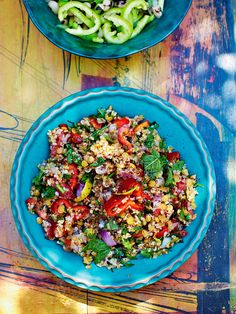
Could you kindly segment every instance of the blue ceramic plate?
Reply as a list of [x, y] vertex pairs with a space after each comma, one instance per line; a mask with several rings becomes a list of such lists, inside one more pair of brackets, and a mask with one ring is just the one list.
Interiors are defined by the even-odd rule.
[[[17, 153], [12, 170], [10, 191], [13, 214], [19, 232], [25, 244], [32, 253], [47, 269], [60, 278], [74, 285], [96, 291], [104, 291], [117, 292], [140, 288], [163, 278], [170, 274], [186, 261], [194, 252], [206, 233], [213, 213], [215, 197], [215, 177], [212, 162], [206, 146], [198, 132], [187, 118], [170, 104], [156, 96], [134, 89], [110, 87], [94, 89], [74, 94], [62, 100], [45, 112], [33, 125], [25, 137]], [[25, 201], [29, 196], [29, 192], [32, 180], [37, 173], [37, 165], [43, 160], [48, 158], [49, 147], [48, 146], [47, 131], [68, 120], [76, 121], [95, 113], [98, 108], [105, 107], [111, 104], [120, 115], [134, 116], [142, 113], [149, 121], [156, 121], [160, 125], [159, 129], [160, 135], [166, 139], [167, 143], [180, 152], [192, 174], [196, 173], [200, 182], [205, 188], [198, 188], [199, 194], [196, 199], [197, 207], [197, 217], [187, 229], [188, 233], [183, 242], [176, 245], [170, 250], [169, 254], [161, 256], [155, 259], [147, 259], [141, 258], [134, 261], [135, 265], [129, 268], [123, 268], [112, 272], [104, 268], [100, 268], [94, 265], [88, 270], [84, 267], [81, 257], [71, 252], [66, 252], [57, 243], [46, 239], [42, 227], [36, 223], [36, 216], [28, 212]]]
[[173, 0], [166, 0], [163, 15], [161, 19], [156, 19], [145, 28], [142, 33], [133, 39], [121, 45], [105, 44], [99, 44], [80, 39], [67, 33], [63, 30], [55, 26], [60, 24], [57, 16], [52, 13], [45, 0], [24, 0], [25, 7], [32, 21], [42, 34], [48, 38], [53, 43], [57, 46], [74, 54], [86, 57], [100, 59], [107, 59], [123, 57], [140, 51], [156, 44], [163, 40], [177, 28], [189, 10], [192, 0], [183, 0], [179, 1]]

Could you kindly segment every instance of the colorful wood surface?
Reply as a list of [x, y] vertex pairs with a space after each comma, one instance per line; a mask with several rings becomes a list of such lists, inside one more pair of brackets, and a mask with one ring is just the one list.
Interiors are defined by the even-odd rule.
[[[0, 313], [34, 314], [55, 313], [59, 314], [93, 313], [236, 313], [236, 197], [235, 144], [236, 122], [236, 85], [235, 81], [236, 65], [234, 21], [236, 0], [194, 0], [191, 9], [178, 30], [163, 42], [152, 48], [135, 55], [117, 60], [91, 60], [74, 56], [57, 48], [41, 35], [29, 20], [21, 0], [16, 1], [0, 0], [0, 7], [0, 179], [0, 224], [1, 228], [0, 247]], [[217, 177], [217, 202], [214, 217], [206, 237], [196, 253], [177, 271], [167, 278], [155, 284], [133, 292], [112, 294], [92, 292], [76, 288], [60, 280], [44, 269], [31, 255], [25, 247], [17, 232], [11, 213], [9, 198], [9, 180], [12, 163], [17, 149], [22, 139], [34, 120], [46, 109], [62, 98], [76, 91], [92, 87], [106, 85], [115, 85], [128, 86], [146, 90], [162, 97], [177, 107], [195, 124], [205, 140], [212, 155]]]

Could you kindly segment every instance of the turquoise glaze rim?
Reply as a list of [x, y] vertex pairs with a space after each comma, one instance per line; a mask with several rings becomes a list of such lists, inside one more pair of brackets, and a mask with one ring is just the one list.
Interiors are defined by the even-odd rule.
[[[169, 275], [178, 268], [192, 255], [199, 245], [207, 232], [213, 214], [216, 195], [216, 188], [214, 168], [209, 152], [200, 134], [193, 125], [180, 111], [164, 100], [157, 96], [144, 91], [129, 88], [107, 87], [102, 87], [83, 91], [71, 95], [63, 99], [43, 113], [33, 124], [27, 133], [18, 150], [13, 164], [10, 181], [10, 196], [13, 215], [18, 231], [24, 243], [35, 258], [48, 270], [61, 279], [78, 287], [88, 289], [93, 291], [114, 292], [122, 292], [140, 288], [153, 283]], [[142, 271], [144, 263], [152, 265], [154, 262], [161, 264], [161, 260], [178, 253], [177, 258], [167, 260], [168, 262], [165, 266], [157, 270], [150, 275], [144, 277], [129, 284], [109, 285], [100, 283], [94, 284], [93, 278], [88, 280], [83, 278], [76, 279], [69, 274], [62, 271], [49, 256], [43, 256], [39, 251], [43, 249], [34, 245], [36, 234], [32, 236], [28, 230], [29, 226], [22, 219], [23, 214], [27, 217], [35, 216], [29, 213], [25, 205], [21, 205], [20, 202], [24, 203], [25, 197], [22, 201], [22, 191], [23, 187], [20, 175], [26, 165], [22, 163], [31, 147], [40, 144], [35, 141], [42, 131], [44, 126], [47, 122], [53, 124], [53, 118], [60, 117], [65, 121], [64, 113], [75, 110], [77, 112], [90, 110], [84, 106], [91, 101], [97, 101], [104, 96], [111, 105], [116, 97], [124, 99], [125, 105], [128, 100], [132, 99], [135, 105], [139, 103], [143, 105], [143, 111], [150, 106], [151, 109], [150, 114], [155, 111], [155, 114], [160, 115], [162, 110], [169, 117], [171, 121], [177, 125], [192, 138], [193, 143], [197, 149], [195, 153], [201, 157], [206, 175], [206, 188], [199, 197], [204, 193], [208, 207], [203, 212], [203, 218], [197, 217], [201, 225], [196, 234], [191, 233], [192, 223], [188, 234], [195, 238], [192, 242], [188, 243], [191, 238], [185, 237], [183, 243], [186, 249], [181, 251], [181, 244], [177, 244], [167, 255], [159, 257], [155, 259], [146, 259], [142, 260]], [[103, 269], [93, 265], [96, 274], [104, 271]], [[119, 275], [118, 270], [113, 272], [108, 271], [107, 276]], [[127, 108], [121, 110], [127, 110], [127, 115], [132, 115]], [[54, 242], [57, 247], [60, 247], [55, 241], [45, 240], [49, 242]], [[124, 271], [126, 277], [127, 271], [122, 268], [121, 276]], [[102, 107], [101, 102], [99, 105], [95, 104], [96, 108]], [[97, 277], [103, 281], [104, 277]], [[87, 113], [81, 113], [82, 117]], [[76, 255], [72, 253], [65, 253], [68, 254]], [[198, 228], [198, 224], [194, 228]], [[64, 252], [63, 248], [59, 248]]]
[[[143, 32], [146, 32], [146, 36], [141, 38], [142, 33], [137, 36], [138, 37], [132, 39], [121, 45], [105, 44], [97, 44], [90, 42], [91, 48], [86, 44], [79, 45], [83, 42], [78, 43], [80, 39], [77, 38], [78, 42], [75, 48], [70, 48], [66, 43], [64, 39], [70, 37], [72, 42], [74, 36], [67, 34], [55, 35], [55, 39], [53, 33], [38, 19], [37, 14], [34, 14], [33, 4], [30, 2], [35, 0], [23, 0], [24, 5], [29, 16], [31, 20], [38, 30], [53, 44], [61, 49], [69, 52], [76, 55], [83, 57], [94, 59], [113, 59], [125, 57], [137, 53], [141, 51], [152, 47], [161, 42], [175, 31], [181, 23], [187, 14], [192, 4], [192, 0], [183, 0], [186, 2], [182, 4], [182, 8], [184, 7], [183, 11], [180, 9], [174, 8], [175, 13], [172, 17], [172, 21], [168, 21], [168, 16], [164, 16], [168, 22], [168, 26], [166, 31], [161, 30], [161, 35], [159, 35], [158, 30], [150, 30], [151, 25], [156, 22], [157, 24], [162, 21], [158, 19], [151, 22], [149, 26], [148, 24]], [[112, 54], [106, 54], [106, 47], [114, 47]], [[148, 42], [143, 44], [145, 37], [149, 37]], [[81, 46], [83, 51], [80, 51], [80, 46]], [[41, 2], [46, 3], [46, 2], [41, 0]], [[171, 22], [176, 19], [176, 22]], [[163, 17], [165, 14], [165, 9], [164, 11]], [[151, 31], [148, 33], [147, 29]], [[177, 12], [180, 10], [181, 13]], [[56, 25], [53, 26], [56, 28]], [[127, 48], [125, 47], [127, 44]]]

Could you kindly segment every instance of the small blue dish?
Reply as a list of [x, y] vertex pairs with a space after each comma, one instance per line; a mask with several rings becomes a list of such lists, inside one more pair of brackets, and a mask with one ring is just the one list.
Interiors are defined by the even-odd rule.
[[[12, 170], [10, 188], [11, 203], [14, 219], [18, 230], [26, 246], [31, 252], [47, 269], [60, 278], [76, 286], [96, 291], [118, 292], [136, 289], [155, 282], [167, 276], [184, 263], [194, 252], [202, 240], [208, 228], [213, 214], [215, 198], [215, 176], [212, 162], [206, 146], [198, 132], [188, 119], [174, 107], [165, 101], [158, 97], [139, 90], [124, 88], [109, 87], [93, 89], [74, 94], [62, 100], [48, 110], [35, 122], [27, 133], [16, 155]], [[181, 243], [174, 246], [167, 255], [160, 256], [155, 259], [148, 259], [140, 258], [134, 261], [134, 266], [127, 268], [123, 267], [112, 272], [104, 268], [100, 268], [94, 265], [88, 270], [84, 267], [81, 257], [73, 253], [64, 251], [57, 243], [46, 239], [42, 228], [36, 221], [36, 215], [30, 214], [24, 202], [29, 196], [29, 192], [32, 180], [37, 172], [37, 165], [48, 157], [49, 148], [48, 146], [47, 131], [68, 120], [77, 121], [84, 117], [95, 113], [98, 108], [111, 106], [121, 115], [135, 116], [142, 113], [149, 121], [156, 121], [159, 125], [159, 134], [166, 139], [167, 143], [179, 151], [191, 172], [196, 174], [199, 181], [205, 188], [198, 188], [199, 194], [196, 198], [197, 210], [196, 208], [197, 217], [187, 228], [188, 234]]]
[[187, 13], [193, 0], [183, 0], [179, 1], [173, 0], [166, 0], [163, 15], [160, 19], [156, 19], [152, 22], [135, 38], [121, 45], [107, 44], [100, 44], [80, 39], [67, 33], [62, 29], [58, 28], [57, 25], [60, 24], [57, 16], [52, 13], [45, 0], [24, 0], [24, 4], [29, 15], [32, 21], [41, 33], [46, 37], [54, 44], [60, 48], [80, 56], [97, 59], [110, 59], [124, 57], [151, 47], [162, 41], [177, 28]]

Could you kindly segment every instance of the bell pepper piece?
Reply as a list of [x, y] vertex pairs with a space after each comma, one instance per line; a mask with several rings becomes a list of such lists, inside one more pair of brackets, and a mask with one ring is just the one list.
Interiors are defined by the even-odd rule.
[[127, 140], [125, 136], [129, 135], [130, 134], [130, 130], [128, 125], [124, 125], [118, 129], [118, 139], [121, 144], [126, 147], [127, 147], [128, 151], [131, 151], [133, 147], [133, 145]]
[[140, 131], [144, 128], [148, 128], [150, 124], [151, 123], [147, 120], [139, 124], [132, 130], [132, 134], [134, 135], [136, 133]]
[[68, 166], [69, 167], [69, 171], [72, 172], [72, 175], [70, 179], [69, 180], [69, 184], [72, 190], [74, 190], [78, 182], [78, 170], [76, 164], [73, 163]]
[[146, 199], [151, 200], [151, 197], [143, 191], [143, 189], [141, 183], [132, 178], [131, 178], [124, 180], [120, 180], [119, 185], [119, 192], [129, 191], [133, 189], [132, 193], [130, 193], [134, 196], [138, 197], [142, 197]]
[[90, 212], [88, 207], [84, 205], [75, 205], [77, 206], [73, 206], [73, 211], [77, 212], [74, 215], [74, 219], [77, 220], [83, 219], [88, 217], [88, 216]]
[[54, 214], [60, 214], [59, 212], [59, 208], [62, 204], [63, 205], [67, 208], [72, 208], [72, 204], [66, 199], [60, 198], [62, 199], [57, 199], [51, 206], [51, 212]]
[[[115, 44], [121, 44], [128, 40], [132, 34], [133, 28], [130, 22], [126, 19], [120, 16], [114, 14], [110, 15], [105, 15], [106, 20], [103, 26], [103, 30], [104, 38], [105, 38], [107, 42]], [[111, 30], [114, 26], [118, 29], [116, 30]]]
[[94, 25], [93, 21], [91, 20], [85, 15], [76, 8], [71, 8], [69, 11], [69, 13], [71, 13], [76, 17], [89, 28], [93, 27]]
[[109, 217], [113, 217], [119, 215], [121, 211], [122, 210], [118, 208], [122, 203], [122, 202], [126, 197], [127, 196], [117, 195], [112, 195], [111, 198], [104, 202], [104, 208], [106, 212]]
[[115, 118], [113, 122], [114, 123], [115, 123], [118, 128], [119, 128], [126, 124], [129, 124], [129, 119], [125, 118]]
[[124, 7], [123, 8], [122, 15], [125, 19], [130, 20], [133, 22], [132, 19], [132, 10], [137, 9], [148, 10], [148, 6], [146, 2], [143, 0], [134, 0], [132, 1], [128, 1]]
[[131, 38], [133, 38], [139, 34], [144, 28], [146, 25], [152, 21], [153, 21], [154, 17], [154, 15], [143, 15], [145, 16], [140, 19], [142, 20], [139, 20], [137, 24], [132, 33]]
[[76, 198], [75, 199], [76, 202], [80, 202], [86, 198], [88, 197], [92, 190], [93, 185], [91, 181], [90, 180], [86, 180], [85, 185], [82, 191], [80, 196]]
[[156, 239], [157, 238], [159, 238], [163, 237], [166, 232], [168, 232], [168, 227], [166, 226], [164, 226], [160, 231], [155, 234]]
[[102, 124], [99, 123], [96, 118], [90, 117], [89, 120], [91, 125], [96, 129], [101, 129], [102, 125]]
[[[61, 22], [67, 17], [71, 10], [71, 9], [76, 8], [84, 12], [83, 17], [84, 16], [92, 21], [93, 25], [87, 29], [83, 29], [82, 27], [78, 25], [78, 28], [74, 29], [68, 28], [65, 29], [65, 31], [73, 35], [78, 36], [90, 35], [97, 32], [99, 29], [101, 25], [101, 17], [93, 10], [86, 5], [78, 1], [70, 1], [64, 5], [59, 8], [58, 13], [58, 17]], [[85, 23], [84, 19], [84, 23], [91, 25], [87, 19]]]

